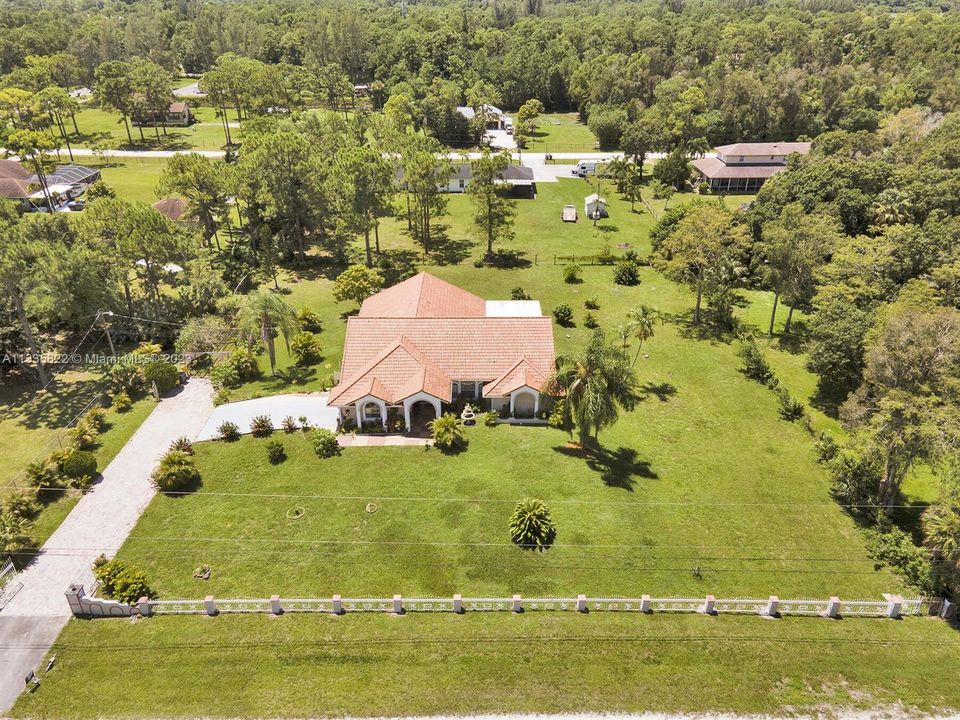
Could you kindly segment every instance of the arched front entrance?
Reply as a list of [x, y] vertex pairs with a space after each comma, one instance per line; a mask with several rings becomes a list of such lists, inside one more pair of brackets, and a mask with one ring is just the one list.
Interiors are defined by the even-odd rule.
[[517, 418], [534, 418], [536, 410], [536, 398], [531, 392], [520, 392], [514, 397], [513, 404], [513, 416]]
[[432, 403], [424, 400], [419, 400], [412, 404], [410, 410], [410, 431], [414, 433], [422, 433], [429, 432], [428, 423], [437, 417], [436, 409]]

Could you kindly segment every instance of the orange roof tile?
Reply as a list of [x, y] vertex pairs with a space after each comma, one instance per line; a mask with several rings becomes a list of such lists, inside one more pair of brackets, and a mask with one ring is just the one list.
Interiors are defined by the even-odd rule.
[[484, 386], [483, 397], [505, 396], [517, 389], [523, 387], [528, 387], [538, 390], [542, 389], [547, 379], [547, 375], [531, 364], [522, 356], [516, 363], [498, 378]]
[[477, 296], [427, 273], [420, 273], [364, 300], [357, 317], [397, 318], [480, 317], [485, 316], [485, 301]]

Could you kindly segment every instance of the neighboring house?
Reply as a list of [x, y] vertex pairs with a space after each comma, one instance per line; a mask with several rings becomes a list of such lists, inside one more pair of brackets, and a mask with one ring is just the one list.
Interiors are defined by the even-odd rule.
[[595, 193], [586, 197], [584, 201], [584, 212], [587, 218], [592, 219], [606, 218], [608, 216], [605, 199]]
[[[191, 124], [193, 118], [189, 104], [181, 100], [177, 100], [169, 104], [164, 118], [157, 117], [156, 122], [159, 124], [187, 126]], [[132, 123], [135, 125], [153, 125], [154, 119], [149, 113], [145, 114], [135, 112], [132, 117]]]
[[[527, 166], [519, 165], [509, 165], [504, 169], [499, 181], [502, 185], [511, 187], [516, 194], [535, 198], [536, 190], [533, 170]], [[456, 193], [464, 193], [472, 177], [471, 164], [461, 163], [452, 166], [451, 172], [445, 183], [438, 184], [438, 188], [441, 192]], [[402, 170], [397, 170], [397, 181], [402, 184], [403, 180]]]
[[512, 119], [507, 116], [503, 111], [496, 107], [488, 104], [484, 104], [477, 110], [469, 106], [461, 106], [457, 108], [458, 112], [469, 120], [474, 120], [478, 115], [482, 115], [486, 120], [484, 127], [487, 129], [492, 129], [505, 130], [512, 125]]
[[179, 222], [185, 219], [184, 216], [187, 210], [188, 202], [178, 197], [170, 197], [161, 200], [153, 204], [154, 209], [155, 209], [170, 220], [174, 222]]
[[366, 299], [357, 315], [348, 319], [339, 383], [330, 390], [328, 402], [339, 409], [342, 423], [422, 432], [428, 422], [441, 414], [446, 406], [466, 401], [475, 406], [518, 418], [535, 418], [544, 408], [542, 390], [555, 365], [552, 319], [543, 315], [538, 301], [488, 301], [424, 272]]
[[11, 160], [0, 160], [0, 198], [18, 200], [25, 205], [29, 204], [29, 199], [34, 192], [31, 188], [31, 173], [22, 167], [18, 162]]
[[715, 157], [706, 157], [695, 159], [692, 163], [702, 182], [707, 184], [711, 192], [731, 192], [752, 193], [757, 191], [767, 179], [785, 167], [788, 156], [794, 153], [808, 154], [812, 144], [808, 142], [785, 142], [781, 143], [740, 143], [717, 147]]

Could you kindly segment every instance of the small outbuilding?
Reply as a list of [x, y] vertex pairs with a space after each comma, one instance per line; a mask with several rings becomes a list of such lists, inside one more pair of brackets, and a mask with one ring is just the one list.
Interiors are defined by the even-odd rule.
[[585, 215], [592, 220], [608, 217], [605, 199], [595, 193], [585, 197], [584, 204]]
[[183, 220], [188, 208], [188, 203], [180, 197], [167, 197], [153, 204], [154, 209], [155, 209], [171, 221], [176, 222]]

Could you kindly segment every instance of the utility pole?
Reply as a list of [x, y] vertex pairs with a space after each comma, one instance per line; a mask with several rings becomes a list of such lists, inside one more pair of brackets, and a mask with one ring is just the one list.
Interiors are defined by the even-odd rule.
[[[105, 324], [105, 330], [112, 359], [116, 357], [116, 353], [110, 329], [110, 325], [108, 321]], [[97, 317], [98, 322], [103, 317], [111, 317], [115, 314], [111, 311], [105, 310], [99, 310]]]

